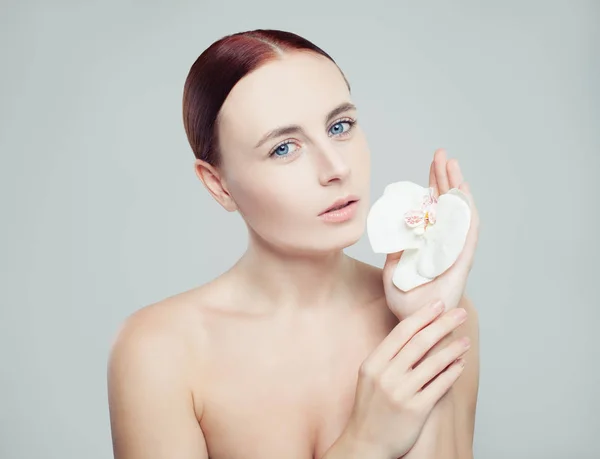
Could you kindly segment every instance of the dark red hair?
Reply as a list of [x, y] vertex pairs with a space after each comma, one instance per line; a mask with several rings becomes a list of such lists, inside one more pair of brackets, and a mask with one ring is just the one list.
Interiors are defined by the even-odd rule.
[[[335, 62], [326, 52], [308, 40], [293, 33], [279, 30], [258, 29], [251, 31], [241, 32], [226, 36], [213, 43], [199, 56], [192, 66], [185, 81], [183, 96], [183, 121], [188, 140], [196, 158], [203, 160], [218, 168], [221, 160], [218, 143], [217, 130], [219, 112], [228, 94], [240, 79], [260, 66], [279, 57], [285, 52], [300, 51], [315, 52]], [[349, 90], [350, 85], [344, 75]]]

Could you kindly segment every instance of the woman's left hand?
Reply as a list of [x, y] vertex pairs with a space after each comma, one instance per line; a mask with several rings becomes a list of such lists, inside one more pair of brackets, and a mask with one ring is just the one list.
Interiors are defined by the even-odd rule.
[[383, 277], [384, 287], [387, 303], [392, 312], [401, 320], [407, 317], [428, 301], [439, 299], [443, 301], [446, 311], [456, 307], [463, 296], [468, 276], [472, 267], [478, 239], [479, 227], [479, 217], [468, 185], [463, 179], [457, 160], [453, 159], [447, 160], [446, 153], [442, 148], [435, 152], [430, 168], [429, 185], [434, 189], [436, 197], [447, 192], [450, 188], [458, 188], [466, 194], [470, 202], [471, 212], [471, 222], [463, 250], [454, 264], [446, 271], [432, 281], [405, 292], [397, 288], [392, 282], [393, 273], [403, 252], [388, 254], [383, 270]]

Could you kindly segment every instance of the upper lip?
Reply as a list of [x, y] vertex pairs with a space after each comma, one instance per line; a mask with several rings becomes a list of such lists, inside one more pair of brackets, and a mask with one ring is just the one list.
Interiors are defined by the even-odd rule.
[[358, 201], [359, 199], [357, 196], [353, 195], [348, 195], [348, 196], [341, 198], [338, 199], [332, 203], [329, 207], [319, 214], [320, 215], [326, 213], [332, 209], [339, 206], [342, 206], [352, 201]]

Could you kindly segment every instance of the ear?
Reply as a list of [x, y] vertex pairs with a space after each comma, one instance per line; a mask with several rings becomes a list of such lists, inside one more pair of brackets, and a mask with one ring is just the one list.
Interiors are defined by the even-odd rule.
[[196, 175], [202, 182], [208, 191], [223, 208], [230, 212], [237, 210], [237, 206], [235, 202], [227, 189], [227, 186], [224, 179], [217, 168], [202, 160], [196, 159], [194, 163], [194, 167]]

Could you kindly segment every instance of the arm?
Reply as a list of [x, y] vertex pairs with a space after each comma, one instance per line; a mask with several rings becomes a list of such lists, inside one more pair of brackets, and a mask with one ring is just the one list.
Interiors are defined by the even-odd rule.
[[354, 439], [350, 438], [344, 430], [342, 433], [320, 459], [390, 459], [388, 455], [383, 451], [374, 451], [373, 448], [359, 443]]
[[136, 313], [128, 319], [120, 331], [111, 348], [107, 373], [109, 406], [114, 455], [115, 459], [208, 459], [203, 433], [196, 418], [191, 391], [187, 383], [184, 361], [185, 350], [183, 344], [167, 332], [146, 314]]
[[[427, 355], [433, 354], [455, 340], [463, 336], [468, 336], [471, 341], [471, 346], [464, 356], [466, 364], [462, 374], [446, 394], [438, 402], [431, 412], [416, 443], [402, 459], [428, 459], [449, 458], [470, 459], [474, 456], [472, 450], [476, 407], [479, 378], [479, 331], [477, 311], [469, 299], [464, 295], [458, 306], [463, 308], [467, 311], [468, 317], [466, 321], [434, 346]], [[449, 451], [455, 452], [450, 455]]]
[[457, 446], [458, 456], [462, 459], [468, 459], [473, 457], [473, 446], [476, 410], [479, 384], [479, 361], [480, 357], [479, 350], [479, 320], [476, 308], [468, 297], [464, 296], [458, 306], [467, 310], [468, 316], [467, 321], [457, 328], [454, 333], [457, 337], [468, 336], [471, 341], [471, 348], [465, 353], [466, 364], [462, 375], [455, 383], [453, 387], [454, 409]]

